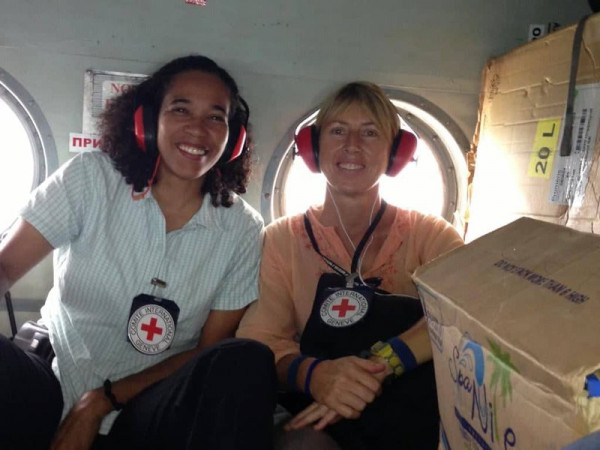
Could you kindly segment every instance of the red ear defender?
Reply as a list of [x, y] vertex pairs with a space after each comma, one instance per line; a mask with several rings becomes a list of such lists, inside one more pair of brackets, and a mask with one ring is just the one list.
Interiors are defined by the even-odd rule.
[[157, 154], [156, 160], [154, 164], [153, 172], [148, 180], [147, 185], [142, 192], [135, 192], [133, 185], [131, 195], [134, 200], [138, 200], [144, 198], [150, 190], [155, 181], [161, 159], [156, 146], [156, 119], [151, 112], [151, 108], [146, 107], [146, 110], [142, 104], [135, 109], [133, 117], [133, 130], [137, 147], [142, 152], [148, 154]]
[[134, 133], [136, 141], [138, 148], [144, 152], [147, 151], [145, 143], [145, 136], [143, 114], [143, 107], [141, 106], [137, 107], [134, 113]]
[[158, 152], [156, 141], [157, 118], [151, 107], [141, 104], [135, 109], [133, 118], [134, 132], [137, 146], [142, 152], [149, 153]]
[[294, 138], [297, 151], [295, 154], [301, 157], [310, 171], [314, 173], [319, 173], [320, 171], [318, 156], [318, 134], [316, 126], [312, 125], [307, 127], [302, 128]]
[[250, 113], [248, 105], [243, 98], [239, 97], [240, 108], [236, 114], [235, 118], [230, 121], [229, 137], [224, 151], [216, 165], [216, 167], [220, 167], [238, 158], [244, 151], [246, 147], [247, 135], [247, 127]]
[[242, 125], [240, 128], [237, 139], [237, 141], [228, 160], [225, 162], [230, 162], [238, 157], [242, 154], [246, 141], [247, 133], [245, 127]]
[[386, 175], [393, 177], [399, 174], [402, 169], [410, 162], [417, 148], [417, 137], [411, 132], [404, 130], [399, 130], [392, 144], [390, 154]]

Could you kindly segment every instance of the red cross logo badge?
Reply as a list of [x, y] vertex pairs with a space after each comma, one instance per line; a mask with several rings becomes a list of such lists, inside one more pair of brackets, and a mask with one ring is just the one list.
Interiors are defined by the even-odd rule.
[[154, 335], [156, 334], [159, 336], [163, 334], [163, 328], [157, 326], [158, 319], [156, 317], [152, 317], [148, 323], [142, 323], [141, 327], [140, 327], [142, 331], [146, 332], [146, 340], [152, 342], [154, 339]]
[[166, 309], [159, 305], [153, 304], [148, 304], [139, 308], [131, 315], [128, 325], [128, 339], [135, 348], [142, 353], [151, 355], [161, 353], [169, 347], [174, 339], [175, 323], [171, 313]]
[[345, 318], [347, 312], [351, 312], [356, 310], [357, 306], [354, 304], [350, 304], [350, 299], [348, 298], [342, 298], [341, 303], [337, 304], [334, 304], [331, 308], [332, 311], [337, 311], [338, 313], [338, 318]]
[[330, 326], [337, 327], [345, 327], [353, 325], [364, 317], [368, 311], [369, 305], [367, 300], [364, 295], [357, 291], [349, 289], [341, 289], [328, 296], [321, 306], [320, 311], [321, 320]]

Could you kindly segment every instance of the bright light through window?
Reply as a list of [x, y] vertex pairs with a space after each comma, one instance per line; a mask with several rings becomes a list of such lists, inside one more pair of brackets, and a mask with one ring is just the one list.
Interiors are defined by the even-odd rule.
[[34, 163], [33, 152], [29, 138], [23, 124], [20, 119], [6, 102], [0, 97], [0, 223], [0, 232], [7, 228], [15, 218], [20, 208], [26, 200], [33, 184], [34, 171]]
[[[390, 204], [406, 209], [412, 209], [431, 214], [442, 215], [444, 204], [444, 188], [439, 166], [430, 148], [421, 140], [418, 145], [413, 161], [406, 166], [398, 176], [392, 177], [383, 176], [380, 181], [380, 191], [384, 199]], [[296, 214], [305, 211], [310, 205], [323, 203], [326, 187], [326, 181], [324, 175], [311, 173], [301, 159], [297, 157], [290, 167], [284, 189], [284, 206], [286, 215]]]

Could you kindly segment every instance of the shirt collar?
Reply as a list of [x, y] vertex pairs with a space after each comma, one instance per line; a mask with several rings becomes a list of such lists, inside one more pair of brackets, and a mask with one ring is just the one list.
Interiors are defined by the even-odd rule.
[[222, 209], [225, 207], [214, 207], [211, 202], [211, 197], [208, 192], [204, 197], [201, 207], [184, 227], [184, 229], [199, 227], [210, 229], [217, 229], [223, 231], [227, 230], [222, 215]]
[[[217, 229], [223, 231], [229, 230], [223, 218], [223, 210], [226, 208], [222, 206], [216, 207], [212, 205], [210, 193], [205, 193], [203, 200], [202, 205], [199, 209], [186, 224], [182, 229], [193, 229], [199, 227], [210, 229]], [[152, 190], [146, 195], [147, 196], [134, 201], [144, 202], [151, 198], [154, 203], [158, 206], [152, 194]], [[235, 204], [236, 201], [236, 195], [233, 194]]]

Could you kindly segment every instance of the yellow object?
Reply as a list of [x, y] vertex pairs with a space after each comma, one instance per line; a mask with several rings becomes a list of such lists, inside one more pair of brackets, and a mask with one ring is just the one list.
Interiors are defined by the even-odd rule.
[[390, 344], [386, 342], [378, 341], [371, 347], [370, 351], [373, 356], [377, 356], [383, 358], [391, 368], [395, 376], [401, 376], [404, 372], [404, 367], [398, 355], [394, 351]]
[[561, 124], [561, 119], [539, 120], [534, 139], [534, 144], [531, 155], [528, 172], [528, 176], [532, 177], [549, 179], [551, 174], [554, 157], [557, 147]]

